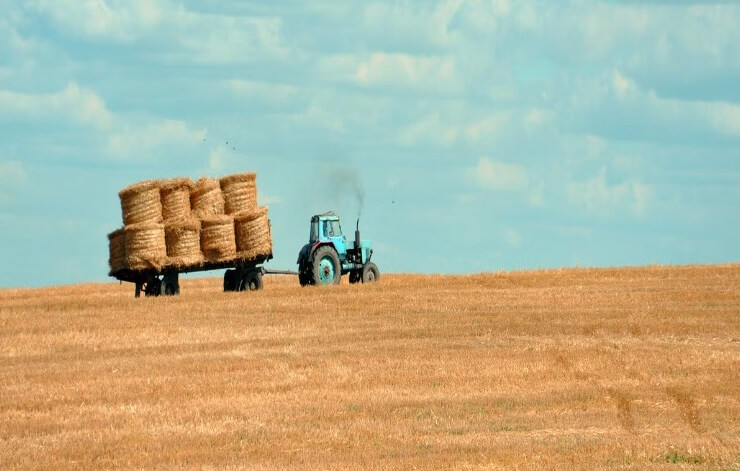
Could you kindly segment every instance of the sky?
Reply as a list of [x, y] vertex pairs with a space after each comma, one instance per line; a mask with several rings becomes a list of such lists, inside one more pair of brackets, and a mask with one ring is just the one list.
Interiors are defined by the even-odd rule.
[[136, 181], [155, 178], [217, 176], [255, 170], [260, 204], [269, 207], [276, 255], [267, 268], [295, 270], [298, 251], [308, 238], [310, 216], [329, 210], [338, 211], [349, 234], [359, 216], [363, 237], [373, 240], [374, 258], [382, 273], [470, 273], [560, 267], [740, 262], [740, 1], [469, 0], [365, 1], [85, 0], [0, 0], [0, 249], [0, 287], [35, 286], [109, 280], [107, 234], [122, 225], [118, 191]]

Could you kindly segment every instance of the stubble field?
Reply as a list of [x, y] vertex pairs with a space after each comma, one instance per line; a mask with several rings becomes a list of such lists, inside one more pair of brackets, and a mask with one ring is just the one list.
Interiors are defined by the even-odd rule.
[[323, 289], [303, 288], [291, 277], [266, 278], [264, 292], [222, 293], [219, 278], [184, 280], [180, 297], [134, 299], [132, 285], [115, 283], [0, 291], [0, 468], [281, 468], [514, 469], [675, 468], [740, 469], [740, 265], [555, 270], [463, 276], [382, 275], [378, 285], [342, 285]]

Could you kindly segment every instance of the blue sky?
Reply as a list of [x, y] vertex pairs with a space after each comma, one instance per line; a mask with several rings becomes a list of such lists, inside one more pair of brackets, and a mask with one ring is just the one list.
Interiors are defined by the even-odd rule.
[[117, 190], [141, 179], [257, 171], [260, 203], [269, 207], [274, 237], [274, 268], [293, 268], [312, 214], [333, 208], [341, 214], [347, 231], [359, 213], [364, 236], [373, 240], [376, 260], [382, 272], [464, 273], [549, 267], [740, 262], [740, 3], [724, 1], [340, 1], [282, 2], [138, 0], [0, 0], [0, 208], [1, 286], [27, 286], [107, 280], [107, 233], [122, 225]]

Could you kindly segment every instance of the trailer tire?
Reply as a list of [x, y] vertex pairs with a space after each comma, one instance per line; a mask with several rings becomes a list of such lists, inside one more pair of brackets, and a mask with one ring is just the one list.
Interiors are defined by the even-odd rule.
[[257, 291], [263, 289], [263, 281], [261, 272], [249, 272], [243, 276], [240, 282], [238, 291]]
[[168, 274], [165, 274], [162, 281], [162, 293], [166, 296], [172, 296], [179, 295], [180, 292], [178, 274], [176, 273], [172, 273]]
[[239, 281], [237, 276], [236, 269], [227, 269], [224, 274], [223, 287], [223, 292], [232, 292], [237, 290]]
[[146, 283], [145, 290], [145, 296], [148, 297], [154, 296], [155, 297], [160, 296], [162, 292], [162, 282], [155, 276], [153, 279]]

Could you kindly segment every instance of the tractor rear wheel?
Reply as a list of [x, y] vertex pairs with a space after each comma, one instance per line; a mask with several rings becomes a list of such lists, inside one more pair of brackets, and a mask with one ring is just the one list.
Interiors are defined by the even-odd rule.
[[338, 255], [333, 247], [326, 245], [318, 248], [314, 253], [312, 265], [312, 280], [314, 285], [320, 285], [339, 284], [341, 277], [341, 267]]
[[377, 282], [379, 279], [379, 271], [377, 267], [374, 263], [370, 262], [371, 263], [366, 264], [362, 272], [362, 283], [368, 283]]

